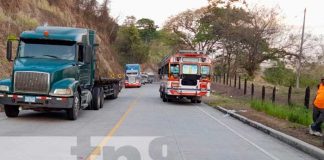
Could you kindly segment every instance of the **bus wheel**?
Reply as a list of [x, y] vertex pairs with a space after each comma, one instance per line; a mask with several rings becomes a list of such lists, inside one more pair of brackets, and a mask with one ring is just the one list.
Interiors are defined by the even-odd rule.
[[196, 99], [192, 98], [191, 101], [191, 103], [196, 103], [198, 101]]
[[201, 100], [197, 100], [197, 103], [201, 103], [202, 101]]

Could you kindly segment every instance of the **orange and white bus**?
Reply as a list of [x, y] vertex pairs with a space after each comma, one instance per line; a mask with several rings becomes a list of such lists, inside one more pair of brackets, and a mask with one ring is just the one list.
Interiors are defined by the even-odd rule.
[[163, 59], [160, 65], [159, 74], [161, 79], [160, 90], [160, 96], [165, 103], [170, 100], [186, 98], [191, 100], [192, 103], [201, 103], [201, 97], [210, 95], [211, 78], [211, 74], [212, 66], [211, 59], [207, 56], [198, 51], [185, 51], [179, 51], [179, 53], [169, 56]]

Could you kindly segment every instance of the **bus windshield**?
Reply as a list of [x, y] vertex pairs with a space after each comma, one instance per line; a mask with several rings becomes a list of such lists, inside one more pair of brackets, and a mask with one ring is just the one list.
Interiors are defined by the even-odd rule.
[[179, 74], [179, 64], [171, 64], [170, 67], [170, 73], [173, 74]]
[[192, 74], [190, 75], [198, 74], [198, 65], [190, 64], [191, 65], [187, 64], [184, 64], [182, 67], [182, 73], [185, 74]]
[[209, 75], [210, 73], [210, 67], [208, 66], [201, 66], [201, 75]]

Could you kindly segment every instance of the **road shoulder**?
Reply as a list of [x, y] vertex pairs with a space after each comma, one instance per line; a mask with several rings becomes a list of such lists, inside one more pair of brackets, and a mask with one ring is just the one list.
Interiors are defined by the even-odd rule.
[[222, 107], [218, 106], [214, 108], [224, 113], [229, 115], [234, 118], [259, 130], [290, 145], [295, 148], [300, 150], [321, 160], [324, 160], [324, 151], [321, 149], [317, 147], [302, 141], [298, 139], [276, 130], [266, 126], [262, 124], [247, 118], [234, 112], [232, 111], [234, 110], [228, 110]]

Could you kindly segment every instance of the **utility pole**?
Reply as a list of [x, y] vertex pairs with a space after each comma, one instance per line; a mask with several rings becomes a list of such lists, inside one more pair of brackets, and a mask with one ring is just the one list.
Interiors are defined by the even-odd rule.
[[301, 40], [300, 51], [299, 55], [297, 59], [298, 59], [297, 66], [297, 73], [296, 84], [296, 88], [299, 88], [300, 86], [300, 82], [301, 70], [302, 62], [303, 52], [304, 36], [305, 27], [306, 15], [306, 9], [305, 7], [304, 14], [303, 24], [302, 33]]

